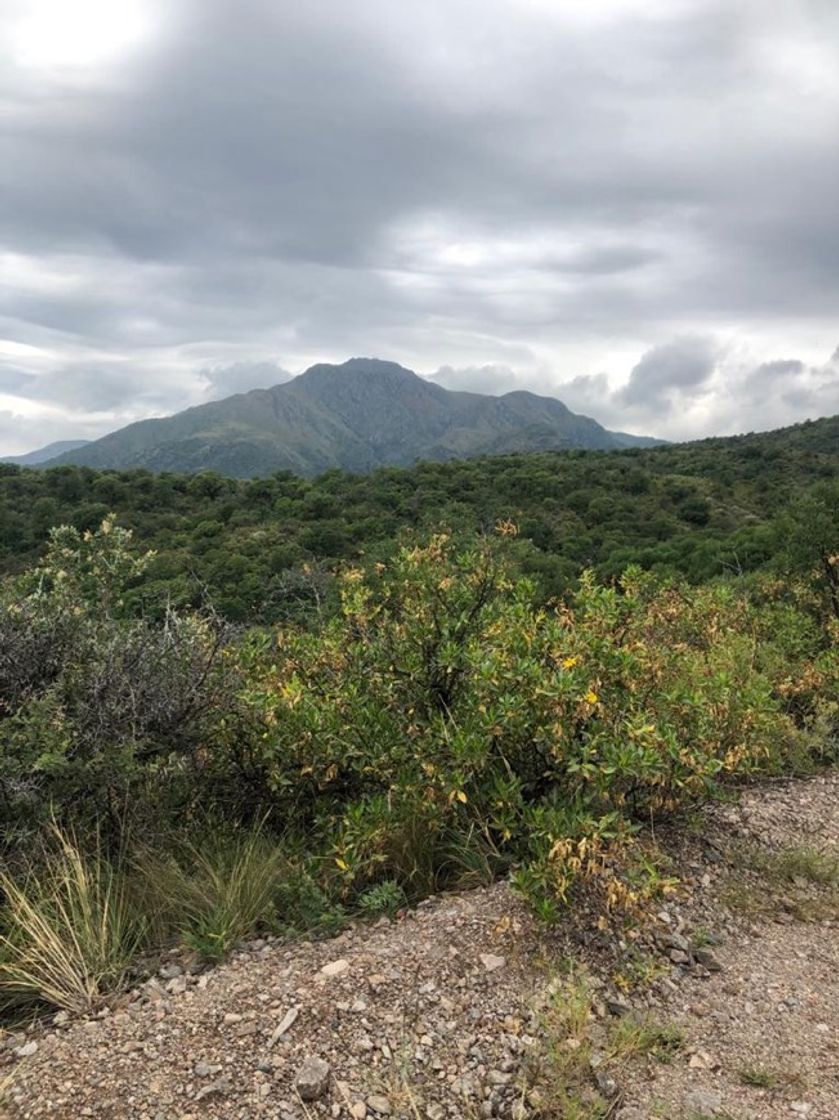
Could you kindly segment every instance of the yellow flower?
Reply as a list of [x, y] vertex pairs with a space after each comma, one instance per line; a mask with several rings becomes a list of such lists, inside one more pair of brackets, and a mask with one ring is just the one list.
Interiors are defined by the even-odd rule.
[[596, 704], [598, 701], [598, 697], [595, 692], [590, 690], [585, 696], [585, 700], [590, 704]]
[[578, 657], [568, 657], [563, 660], [562, 664], [564, 669], [572, 669], [577, 665], [578, 661]]

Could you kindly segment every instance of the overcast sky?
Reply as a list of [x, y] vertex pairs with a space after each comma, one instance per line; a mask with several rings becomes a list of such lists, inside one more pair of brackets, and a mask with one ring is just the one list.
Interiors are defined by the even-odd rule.
[[839, 411], [839, 0], [336, 0], [0, 0], [0, 453], [24, 451], [54, 439], [96, 436], [130, 421], [283, 379], [315, 361], [366, 355], [396, 360], [451, 387], [496, 392], [523, 387], [554, 394], [612, 427], [675, 438], [766, 428]]

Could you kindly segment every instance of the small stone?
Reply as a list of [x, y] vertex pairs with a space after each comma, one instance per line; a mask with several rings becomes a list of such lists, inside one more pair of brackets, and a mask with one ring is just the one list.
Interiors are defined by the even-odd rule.
[[229, 1092], [231, 1087], [231, 1082], [229, 1077], [222, 1077], [200, 1089], [195, 1095], [195, 1101], [199, 1101], [211, 1096], [223, 1095]]
[[595, 1069], [593, 1073], [594, 1079], [599, 1092], [605, 1097], [610, 1100], [618, 1096], [620, 1091], [617, 1083], [613, 1077], [606, 1071], [599, 1069]]
[[55, 1014], [52, 1019], [53, 1025], [60, 1027], [65, 1025], [70, 1021], [70, 1016], [67, 1011], [62, 1009]]
[[328, 1089], [331, 1071], [328, 1063], [319, 1057], [309, 1057], [303, 1063], [295, 1078], [294, 1085], [301, 1099], [305, 1101], [314, 1101], [324, 1096]]
[[285, 1015], [273, 1032], [268, 1042], [269, 1048], [277, 1043], [295, 1022], [299, 1014], [299, 1008], [292, 1008], [287, 1011]]
[[614, 1016], [619, 1017], [628, 1014], [631, 1010], [631, 1006], [626, 1000], [619, 996], [607, 997], [605, 1001], [608, 1011]]
[[722, 1094], [715, 1090], [694, 1090], [686, 1095], [685, 1104], [688, 1111], [711, 1116], [717, 1115], [722, 1107]]
[[790, 1110], [797, 1115], [806, 1116], [810, 1114], [815, 1106], [812, 1103], [804, 1101], [794, 1101], [790, 1103]]
[[710, 1069], [714, 1068], [714, 1062], [710, 1055], [703, 1051], [697, 1051], [690, 1056], [688, 1064], [689, 1068], [698, 1069]]
[[694, 956], [697, 962], [711, 972], [718, 972], [722, 971], [722, 966], [713, 952], [709, 949], [705, 947], [694, 950]]
[[389, 1099], [383, 1095], [376, 1094], [367, 1098], [367, 1107], [379, 1115], [390, 1115], [392, 1110]]
[[366, 1103], [363, 1101], [355, 1101], [350, 1107], [350, 1116], [355, 1120], [365, 1120], [368, 1112]]
[[690, 959], [689, 954], [680, 949], [671, 949], [669, 953], [669, 958], [674, 964], [681, 965], [689, 963]]
[[259, 1029], [259, 1023], [255, 1020], [248, 1020], [236, 1025], [233, 1033], [237, 1037], [247, 1037], [258, 1033]]
[[32, 1056], [38, 1051], [38, 1043], [34, 1040], [30, 1040], [23, 1045], [17, 1048], [16, 1053], [19, 1058], [26, 1058]]
[[183, 972], [182, 966], [174, 962], [170, 962], [160, 967], [159, 974], [164, 980], [171, 980], [181, 976]]
[[328, 978], [337, 977], [347, 972], [349, 968], [349, 961], [346, 959], [339, 959], [325, 965], [320, 969], [321, 975]]
[[669, 933], [665, 939], [665, 943], [668, 948], [682, 952], [686, 954], [690, 953], [690, 943], [683, 935], [676, 933]]
[[506, 964], [506, 957], [490, 954], [481, 954], [480, 957], [481, 962], [486, 972], [492, 972], [504, 967]]
[[218, 1073], [221, 1069], [221, 1065], [208, 1063], [204, 1061], [199, 1061], [195, 1063], [194, 1070], [195, 1075], [199, 1077], [211, 1077]]

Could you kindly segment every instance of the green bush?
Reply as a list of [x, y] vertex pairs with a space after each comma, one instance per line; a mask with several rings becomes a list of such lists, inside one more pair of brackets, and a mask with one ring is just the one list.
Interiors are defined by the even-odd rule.
[[100, 830], [118, 844], [120, 830], [137, 807], [152, 811], [162, 791], [176, 801], [190, 800], [208, 748], [221, 720], [235, 722], [238, 681], [231, 678], [232, 661], [223, 657], [230, 629], [211, 614], [179, 614], [170, 610], [159, 623], [124, 616], [124, 597], [128, 586], [142, 571], [147, 558], [132, 556], [130, 535], [106, 520], [98, 532], [81, 534], [66, 528], [54, 531], [47, 556], [37, 569], [0, 589], [0, 794], [8, 840], [34, 834], [51, 813]]
[[253, 754], [268, 796], [298, 815], [331, 851], [348, 895], [392, 879], [414, 898], [441, 884], [453, 846], [477, 838], [486, 852], [522, 866], [523, 883], [538, 878], [560, 899], [580, 872], [603, 883], [610, 903], [631, 905], [640, 892], [619, 869], [638, 822], [714, 793], [726, 778], [778, 767], [800, 739], [771, 675], [761, 670], [756, 655], [758, 624], [749, 602], [726, 585], [689, 589], [630, 570], [617, 586], [603, 587], [588, 573], [570, 604], [552, 610], [535, 605], [533, 584], [510, 575], [495, 544], [487, 540], [462, 547], [447, 534], [438, 534], [426, 545], [402, 549], [391, 568], [368, 575], [352, 568], [342, 576], [342, 612], [316, 632], [286, 628], [273, 644], [255, 643], [243, 653], [248, 701], [259, 727]]

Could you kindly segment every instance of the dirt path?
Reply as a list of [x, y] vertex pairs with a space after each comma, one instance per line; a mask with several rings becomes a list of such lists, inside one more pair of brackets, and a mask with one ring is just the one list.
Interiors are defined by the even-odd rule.
[[91, 1021], [64, 1023], [5, 1038], [0, 1076], [13, 1075], [5, 1107], [10, 1118], [185, 1120], [392, 1116], [426, 1120], [490, 1117], [590, 1120], [608, 1115], [626, 1120], [699, 1120], [713, 1115], [743, 1120], [804, 1117], [833, 1120], [839, 1117], [839, 891], [829, 854], [839, 852], [839, 774], [773, 785], [748, 790], [737, 807], [713, 807], [670, 841], [691, 893], [663, 909], [657, 928], [658, 953], [633, 957], [649, 982], [629, 994], [627, 1011], [610, 974], [615, 961], [586, 948], [589, 966], [572, 969], [573, 985], [589, 987], [576, 1025], [567, 1014], [568, 981], [557, 983], [575, 949], [572, 929], [546, 938], [505, 885], [434, 900], [396, 922], [354, 927], [331, 941], [290, 945], [255, 942], [223, 968], [193, 976], [172, 961], [157, 978]]

